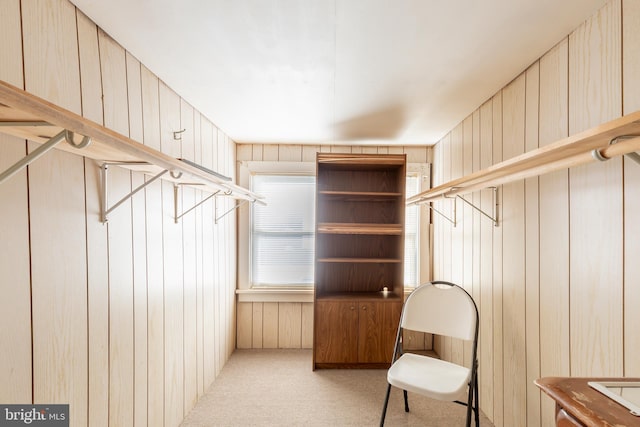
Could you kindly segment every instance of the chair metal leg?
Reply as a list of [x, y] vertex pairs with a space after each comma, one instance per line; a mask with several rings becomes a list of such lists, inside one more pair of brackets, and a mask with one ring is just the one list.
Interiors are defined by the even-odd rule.
[[477, 375], [474, 375], [469, 384], [468, 397], [466, 407], [467, 405], [466, 427], [470, 427], [471, 423], [471, 414], [473, 410], [475, 413], [475, 417], [476, 427], [478, 426], [478, 422], [477, 411], [474, 406], [474, 400], [478, 401], [477, 400]]
[[405, 412], [409, 412], [408, 397], [407, 391], [405, 390], [403, 390], [404, 399], [405, 405]]
[[475, 426], [478, 427], [479, 425], [479, 391], [477, 373], [470, 383], [469, 393], [468, 391], [467, 409], [466, 426], [470, 427], [471, 423], [471, 412], [474, 411], [474, 416]]
[[382, 413], [380, 423], [380, 427], [383, 427], [386, 415], [387, 408], [390, 395], [391, 388], [391, 384], [389, 384], [387, 390]]
[[479, 389], [477, 372], [476, 371], [475, 384], [475, 422], [476, 427], [480, 426], [479, 421]]

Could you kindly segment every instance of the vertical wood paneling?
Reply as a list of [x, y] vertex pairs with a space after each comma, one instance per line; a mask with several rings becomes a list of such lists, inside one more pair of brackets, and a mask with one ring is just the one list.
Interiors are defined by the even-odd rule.
[[[502, 219], [500, 223], [503, 235], [503, 296], [502, 300], [503, 318], [503, 350], [504, 354], [502, 370], [504, 374], [504, 426], [517, 425], [526, 418], [526, 350], [525, 317], [526, 313], [525, 288], [525, 215], [524, 181], [521, 180], [502, 186]], [[525, 94], [526, 87], [525, 74], [521, 75], [503, 89], [503, 159], [508, 159], [523, 153], [525, 146]]]
[[257, 302], [252, 304], [252, 348], [263, 348], [263, 303]]
[[285, 161], [298, 162], [302, 161], [302, 146], [298, 145], [279, 145], [278, 161]]
[[[108, 226], [109, 274], [109, 369], [110, 376], [109, 401], [109, 422], [113, 425], [133, 425], [133, 381], [134, 377], [133, 320], [133, 269], [131, 203], [128, 199], [125, 203], [111, 213]], [[124, 135], [128, 135], [129, 120], [125, 54], [124, 50], [101, 30], [98, 34], [100, 52], [105, 126], [115, 130]], [[118, 200], [131, 191], [130, 172], [122, 168], [112, 167], [109, 173], [109, 201]]]
[[253, 152], [252, 156], [253, 160], [258, 161], [263, 160], [263, 145], [261, 144], [253, 144], [252, 147], [252, 152]]
[[301, 303], [279, 303], [278, 312], [278, 348], [300, 348], [302, 335], [301, 328], [301, 322], [302, 310]]
[[[640, 360], [637, 356], [640, 352], [640, 334], [636, 332], [636, 327], [640, 322], [640, 310], [637, 310], [637, 303], [640, 299], [640, 265], [637, 261], [637, 256], [640, 252], [640, 222], [636, 219], [640, 218], [640, 165], [625, 157], [624, 162], [624, 228], [625, 232], [624, 247], [624, 369], [623, 376], [640, 376]], [[640, 25], [640, 2], [632, 0], [624, 0], [623, 5], [623, 55], [623, 97], [624, 101], [623, 114], [627, 114], [640, 109], [640, 82], [637, 77], [640, 70], [640, 40], [637, 36]]]
[[[461, 210], [462, 226], [462, 238], [461, 243], [463, 247], [462, 252], [463, 260], [462, 283], [464, 287], [473, 297], [477, 297], [473, 277], [473, 248], [472, 244], [473, 240], [473, 217], [472, 219], [473, 208], [465, 203]], [[462, 123], [463, 130], [462, 141], [462, 176], [467, 175], [473, 172], [473, 135], [474, 131], [473, 126], [473, 118], [470, 114]]]
[[54, 151], [29, 170], [30, 189], [29, 194], [31, 234], [33, 333], [34, 403], [69, 402], [72, 425], [87, 425], [88, 364], [87, 357], [87, 266], [84, 258], [75, 255], [86, 253], [86, 243], [84, 207], [84, 171], [81, 157]]
[[237, 348], [242, 349], [248, 349], [252, 348], [252, 323], [253, 319], [252, 315], [253, 311], [253, 303], [247, 302], [244, 303], [240, 302], [237, 305], [237, 314], [238, 318], [237, 322], [238, 326], [237, 339]]
[[[148, 375], [147, 416], [149, 425], [164, 425], [164, 386], [165, 382], [164, 365], [164, 289], [163, 262], [163, 210], [161, 188], [161, 183], [155, 182], [145, 187], [147, 278], [147, 314], [148, 318], [147, 329]], [[144, 135], [144, 144], [159, 149], [160, 145], [159, 86], [158, 80], [146, 67], [141, 66], [141, 77]]]
[[[148, 390], [148, 326], [147, 321], [148, 315], [147, 302], [147, 272], [146, 265], [147, 255], [145, 218], [146, 214], [144, 193], [139, 193], [132, 198], [132, 217], [134, 276], [133, 290], [134, 306], [134, 405], [134, 426], [147, 426]], [[140, 174], [132, 174], [132, 187], [136, 188], [144, 183], [144, 176]]]
[[80, 65], [81, 91], [82, 101], [82, 116], [103, 125], [102, 81], [100, 58], [100, 54], [98, 44], [98, 28], [92, 21], [78, 10], [77, 15], [78, 51]]
[[[148, 380], [147, 375], [148, 365], [147, 338], [148, 334], [147, 321], [147, 276], [146, 263], [145, 200], [144, 193], [138, 193], [131, 198], [132, 212], [133, 278], [133, 291], [134, 329], [133, 333], [134, 341], [134, 403], [134, 426], [147, 426], [147, 390]], [[134, 57], [127, 53], [126, 57], [130, 138], [139, 141], [143, 141], [144, 130], [143, 121], [141, 82], [141, 70], [140, 63]], [[144, 183], [144, 175], [137, 173], [132, 173], [132, 188], [136, 188]]]
[[[215, 257], [213, 265], [215, 278], [214, 291], [215, 327], [214, 353], [215, 371], [216, 377], [221, 369], [221, 356], [224, 351], [223, 339], [222, 335], [224, 330], [224, 307], [222, 299], [223, 294], [222, 290], [223, 284], [223, 280], [222, 269], [223, 265], [222, 256], [224, 256], [221, 250], [222, 246], [222, 231], [219, 224], [215, 224], [213, 237], [215, 254], [221, 254]], [[222, 154], [221, 149], [222, 140], [220, 131], [214, 125], [213, 134], [213, 169], [220, 171], [221, 159]], [[214, 216], [219, 212], [224, 212], [224, 205], [221, 198], [215, 198], [215, 205]]]
[[[494, 375], [493, 391], [494, 395], [494, 423], [496, 427], [504, 426], [504, 376], [503, 365], [504, 361], [503, 334], [503, 259], [503, 227], [493, 227], [493, 313]], [[502, 96], [502, 90], [493, 97], [493, 137], [492, 141], [493, 159], [493, 164], [501, 162], [503, 150], [502, 119], [503, 115]], [[503, 218], [502, 209], [503, 205], [502, 200], [503, 192], [500, 188], [497, 194], [497, 212], [498, 218]]]
[[[471, 228], [473, 239], [471, 243], [472, 249], [472, 267], [473, 295], [479, 311], [480, 322], [479, 339], [477, 353], [479, 360], [479, 379], [480, 396], [486, 395], [482, 379], [485, 376], [483, 371], [485, 363], [482, 359], [484, 351], [484, 336], [486, 329], [483, 323], [484, 304], [482, 292], [482, 286], [480, 264], [480, 247], [481, 242], [480, 235], [481, 230], [480, 221], [481, 220], [479, 212], [474, 209], [471, 212], [471, 220], [472, 224]], [[471, 156], [471, 173], [480, 169], [480, 109], [476, 109], [472, 115]], [[480, 192], [474, 192], [471, 196], [473, 202], [475, 206], [480, 206], [481, 197]]]
[[[109, 306], [104, 302], [109, 300], [107, 228], [99, 220], [100, 216], [100, 194], [96, 191], [89, 191], [86, 196], [87, 236], [88, 290], [88, 336], [89, 392], [88, 396], [89, 414], [89, 425], [94, 426], [108, 425], [109, 400]], [[100, 174], [99, 167], [92, 162], [86, 161], [85, 166], [86, 184], [88, 188], [98, 189], [100, 184]]]
[[[0, 302], [0, 324], [13, 326], [0, 328], [0, 361], [0, 383], [4, 385], [0, 390], [0, 401], [8, 403], [27, 403], [32, 401], [32, 381], [31, 310], [28, 211], [26, 169], [22, 171], [0, 185], [0, 219], [0, 234], [5, 242], [10, 242], [11, 250], [4, 250], [0, 262], [0, 276], [4, 285], [2, 289], [3, 297]], [[23, 88], [21, 31], [20, 24], [20, 7], [19, 0], [0, 2], [0, 38], [3, 44], [4, 55], [9, 55], [14, 61], [0, 61], [0, 79]], [[0, 170], [4, 170], [26, 155], [26, 145], [24, 141], [5, 135], [0, 135]]]
[[[525, 328], [526, 344], [526, 361], [527, 425], [532, 427], [541, 425], [540, 416], [540, 400], [541, 392], [533, 381], [540, 377], [540, 319], [539, 312], [540, 308], [539, 293], [539, 226], [538, 177], [525, 179], [525, 235], [524, 239], [525, 247], [525, 280], [526, 324]], [[539, 62], [535, 62], [526, 72], [525, 119], [525, 153], [538, 148], [539, 96], [540, 87], [539, 82], [539, 75], [540, 71]]]
[[[69, 403], [72, 426], [87, 425], [88, 364], [87, 349], [87, 270], [86, 257], [77, 255], [86, 253], [87, 246], [85, 225], [84, 170], [82, 157], [54, 151], [29, 167], [29, 187], [33, 329], [33, 395], [35, 403]], [[22, 6], [25, 89], [30, 92], [77, 113], [81, 113], [78, 48], [75, 9], [68, 3], [60, 1], [49, 2], [23, 1]], [[29, 144], [31, 150], [37, 144]]]
[[313, 317], [314, 315], [313, 308], [314, 310], [313, 303], [302, 303], [302, 310], [301, 317], [302, 315], [301, 326], [302, 329], [301, 334], [302, 334], [301, 345], [302, 348], [312, 348], [313, 344]]
[[265, 144], [263, 147], [263, 161], [278, 161], [279, 157], [279, 145], [273, 144]]
[[[133, 308], [133, 264], [131, 200], [129, 200], [110, 213], [108, 227], [109, 277], [109, 371], [109, 421], [111, 425], [133, 425], [134, 375], [134, 331]], [[114, 167], [109, 171], [109, 200], [118, 200], [131, 190], [131, 174], [128, 170]], [[109, 108], [105, 102], [105, 110]]]
[[278, 332], [279, 328], [278, 315], [278, 303], [272, 302], [265, 302], [263, 305], [263, 348], [278, 348]]
[[[164, 368], [165, 372], [164, 391], [164, 398], [165, 426], [175, 426], [183, 419], [184, 381], [184, 355], [182, 349], [184, 334], [184, 290], [182, 252], [182, 226], [174, 222], [174, 185], [163, 180], [162, 184], [163, 242], [164, 304]], [[180, 101], [178, 96], [160, 81], [159, 99], [160, 105], [160, 135], [162, 151], [173, 157], [181, 157], [181, 141], [174, 139], [173, 132], [182, 129], [180, 122]]]
[[[618, 158], [602, 163], [578, 167], [570, 169], [570, 342], [572, 375], [615, 376], [623, 374], [622, 300], [623, 296], [623, 235], [622, 222], [610, 219], [622, 217], [622, 160]], [[621, 112], [621, 55], [620, 0], [609, 3], [572, 34], [569, 39], [569, 133], [573, 134], [619, 116]]]
[[243, 161], [252, 161], [253, 145], [249, 144], [238, 144], [236, 148], [236, 158], [239, 163]]
[[69, 2], [62, 0], [56, 0], [43, 3], [37, 0], [23, 0], [22, 5], [22, 10], [25, 90], [77, 114], [81, 114], [81, 103], [77, 32], [75, 8]]
[[[493, 224], [485, 218], [480, 217], [479, 213], [474, 215], [480, 232], [479, 237], [480, 242], [479, 253], [481, 295], [480, 330], [480, 355], [479, 359], [480, 395], [479, 399], [486, 415], [492, 420], [494, 415], [494, 397], [493, 393], [494, 367], [493, 305], [493, 264], [492, 260], [493, 242]], [[481, 106], [479, 115], [480, 129], [479, 152], [480, 170], [491, 166], [493, 155], [492, 143], [493, 131], [493, 99]], [[481, 190], [480, 195], [480, 205], [483, 210], [490, 212], [493, 204], [491, 190]]]
[[[89, 391], [88, 395], [89, 415], [89, 426], [108, 426], [109, 417], [109, 306], [103, 302], [109, 300], [107, 227], [100, 223], [100, 194], [96, 191], [100, 184], [100, 171], [97, 162], [85, 160], [85, 176], [87, 188], [96, 189], [86, 193], [86, 215], [88, 219], [86, 227], [87, 238], [88, 296], [88, 339]], [[102, 80], [98, 42], [98, 30], [95, 24], [78, 11], [77, 15], [79, 54], [81, 79], [82, 115], [103, 125]]]
[[[184, 216], [179, 220], [182, 226], [183, 238], [182, 246], [183, 272], [183, 290], [184, 294], [183, 313], [184, 317], [183, 334], [183, 350], [184, 364], [183, 368], [184, 382], [184, 406], [183, 410], [185, 414], [194, 406], [197, 399], [197, 330], [196, 326], [197, 316], [197, 292], [196, 275], [197, 271], [196, 230], [196, 214], [201, 211], [199, 207]], [[185, 130], [182, 134], [182, 157], [195, 162], [195, 145], [194, 112], [193, 108], [182, 100], [180, 104], [181, 128]], [[182, 209], [189, 209], [197, 204], [196, 191], [192, 188], [184, 187], [180, 192], [182, 199]]]
[[0, 61], [0, 79], [21, 88], [24, 87], [23, 77], [22, 56], [22, 44], [20, 0], [7, 0], [0, 3], [0, 36], [3, 43], [3, 57], [12, 60], [4, 60]]
[[406, 163], [427, 163], [428, 161], [427, 157], [428, 148], [423, 146], [417, 147], [406, 146], [404, 147], [400, 147], [406, 156]]
[[[216, 257], [213, 238], [214, 230], [213, 216], [215, 215], [213, 201], [202, 204], [202, 214], [203, 254], [202, 258], [203, 270], [202, 275], [203, 285], [203, 326], [202, 330], [203, 336], [203, 381], [206, 390], [215, 378], [215, 350], [214, 346], [215, 334], [215, 301], [214, 294], [215, 278], [214, 261]], [[213, 168], [213, 142], [215, 130], [210, 121], [203, 119], [201, 123], [202, 164], [206, 167]]]
[[[0, 400], [9, 403], [31, 403], [32, 395], [31, 379], [32, 375], [31, 318], [29, 262], [29, 233], [26, 171], [22, 170], [0, 186], [0, 200], [11, 200], [11, 203], [0, 203], [0, 217], [4, 219], [0, 224], [0, 232], [2, 239], [11, 244], [11, 250], [5, 251], [0, 259], [0, 275], [3, 279], [3, 297], [0, 303], [0, 323], [13, 326], [0, 328], [0, 358], [3, 362], [0, 366], [0, 380], [4, 387], [0, 388]], [[24, 142], [12, 137], [1, 135], [0, 140], [0, 170], [4, 170], [26, 155]]]
[[[226, 255], [225, 262], [226, 278], [225, 280], [226, 302], [228, 308], [226, 317], [227, 325], [225, 336], [227, 344], [224, 364], [231, 356], [236, 346], [235, 336], [236, 326], [236, 300], [235, 291], [237, 282], [236, 273], [236, 255], [237, 251], [236, 244], [236, 217], [237, 213], [235, 210], [232, 215], [229, 213], [225, 229], [226, 238], [225, 239]], [[229, 176], [235, 176], [235, 165], [234, 142], [225, 134], [226, 141], [224, 154], [225, 164], [225, 173]], [[232, 208], [236, 205], [236, 201], [229, 198], [227, 201], [227, 208], [225, 212]]]
[[[463, 237], [464, 225], [461, 221], [463, 217], [463, 210], [459, 203], [456, 210], [457, 219], [458, 223], [455, 227], [451, 226], [451, 277], [451, 281], [461, 286], [465, 285], [463, 284]], [[463, 127], [462, 122], [452, 130], [450, 143], [451, 145], [451, 174], [450, 179], [454, 179], [462, 176], [464, 164], [463, 153]], [[451, 361], [460, 364], [464, 364], [464, 345], [462, 340], [452, 340], [451, 345]]]
[[[203, 274], [204, 248], [203, 219], [204, 207], [195, 212], [196, 252], [196, 305], [195, 309], [196, 327], [196, 369], [197, 395], [198, 399], [205, 393], [204, 376], [204, 287]], [[203, 164], [202, 131], [202, 115], [196, 111], [194, 113], [194, 123], [195, 161], [199, 164]], [[196, 193], [196, 201], [200, 202], [208, 195], [201, 193]]]
[[[568, 170], [550, 173], [539, 177], [539, 198], [540, 302], [540, 376], [565, 376], [570, 374], [569, 349], [569, 262], [558, 262], [558, 260], [569, 260], [569, 207]], [[540, 59], [540, 83], [539, 146], [544, 146], [568, 135], [568, 40], [565, 39]], [[555, 405], [550, 398], [543, 398], [542, 403], [542, 426], [555, 422]]]

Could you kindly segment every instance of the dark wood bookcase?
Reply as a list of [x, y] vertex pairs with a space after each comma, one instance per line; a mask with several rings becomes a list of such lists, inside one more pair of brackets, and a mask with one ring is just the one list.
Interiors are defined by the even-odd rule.
[[314, 295], [314, 339], [313, 368], [380, 368], [389, 366], [403, 301], [404, 239], [406, 160], [405, 155], [382, 155], [317, 153], [315, 290]]

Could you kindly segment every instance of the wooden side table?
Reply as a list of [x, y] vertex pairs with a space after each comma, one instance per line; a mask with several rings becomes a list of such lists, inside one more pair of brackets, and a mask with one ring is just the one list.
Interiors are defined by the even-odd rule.
[[628, 409], [589, 386], [587, 382], [594, 381], [639, 382], [640, 378], [598, 378], [566, 377], [546, 377], [534, 381], [539, 388], [556, 401], [556, 426], [561, 427], [585, 426], [590, 427], [627, 427], [640, 426], [640, 417], [632, 415]]

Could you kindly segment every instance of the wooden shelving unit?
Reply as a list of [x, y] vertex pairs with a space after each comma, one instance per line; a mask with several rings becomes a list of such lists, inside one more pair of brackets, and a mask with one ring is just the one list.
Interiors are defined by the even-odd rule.
[[50, 149], [59, 149], [90, 158], [101, 162], [106, 172], [106, 165], [115, 165], [144, 173], [153, 177], [172, 181], [177, 185], [190, 185], [219, 196], [224, 196], [254, 202], [264, 203], [261, 197], [248, 190], [233, 183], [231, 179], [187, 160], [174, 158], [120, 134], [0, 80], [0, 132], [43, 144], [38, 149], [5, 171], [0, 171], [0, 183]]
[[390, 362], [403, 299], [403, 281], [405, 161], [405, 155], [358, 155], [318, 153], [317, 158], [316, 231], [314, 351], [314, 368], [388, 367]]
[[640, 150], [640, 111], [639, 111], [611, 121], [537, 149], [512, 158], [482, 170], [448, 182], [418, 194], [408, 199], [406, 204], [414, 204], [425, 203], [447, 197], [460, 196], [483, 188], [496, 187], [517, 180], [540, 175], [557, 170], [597, 161], [603, 161], [619, 155], [630, 155], [637, 161], [640, 157], [634, 152]]

